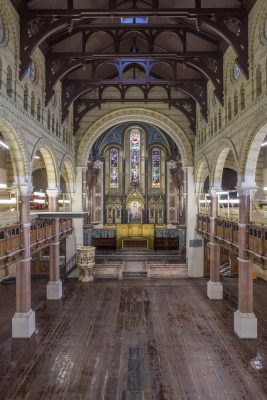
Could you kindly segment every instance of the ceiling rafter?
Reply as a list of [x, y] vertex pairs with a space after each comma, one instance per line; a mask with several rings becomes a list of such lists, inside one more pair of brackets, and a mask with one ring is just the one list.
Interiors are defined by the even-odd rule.
[[[74, 110], [84, 94], [92, 90], [98, 89], [98, 98], [89, 101], [83, 111], [79, 113], [79, 118], [85, 111], [97, 106], [101, 107], [105, 102], [115, 102], [112, 98], [102, 99], [103, 89], [114, 86], [120, 90], [121, 98], [117, 102], [126, 102], [125, 93], [129, 87], [137, 86], [144, 92], [144, 98], [137, 101], [152, 102], [148, 95], [149, 90], [156, 85], [166, 89], [168, 93], [167, 98], [161, 100], [182, 111], [190, 121], [191, 127], [195, 126], [195, 103], [199, 104], [203, 116], [207, 119], [207, 83], [209, 79], [214, 87], [215, 95], [223, 106], [223, 57], [222, 53], [227, 45], [232, 47], [236, 55], [236, 59], [245, 77], [248, 78], [248, 11], [253, 0], [240, 1], [240, 8], [202, 7], [202, 0], [195, 0], [195, 7], [187, 8], [162, 8], [158, 0], [131, 0], [131, 8], [127, 0], [106, 0], [106, 8], [91, 8], [75, 9], [73, 0], [66, 0], [66, 8], [60, 9], [34, 9], [34, 1], [28, 9], [29, 1], [25, 0], [21, 15], [21, 63], [20, 78], [23, 78], [30, 64], [33, 52], [38, 46], [44, 51], [46, 62], [46, 105], [54, 94], [54, 88], [58, 81], [62, 81], [62, 119], [66, 117], [70, 105], [74, 102]], [[169, 35], [182, 51], [170, 52], [158, 38], [163, 32]], [[118, 23], [120, 17], [151, 17], [148, 24], [130, 24], [125, 25]], [[101, 32], [108, 33], [113, 40], [96, 39], [97, 46], [88, 53], [88, 42], [93, 35]], [[170, 95], [170, 88], [174, 88], [188, 96], [194, 107], [184, 106], [183, 102]], [[81, 51], [69, 51], [68, 45], [77, 33], [81, 33], [80, 46]], [[70, 74], [82, 67], [88, 69], [88, 79], [70, 79]], [[204, 45], [197, 51], [188, 51], [197, 46], [189, 46], [198, 36]], [[144, 70], [144, 79], [135, 76], [135, 68]], [[123, 72], [133, 70], [134, 79], [127, 79]], [[179, 65], [183, 65], [185, 69], [184, 77]], [[52, 50], [55, 45], [59, 45], [60, 51]], [[99, 67], [106, 64], [100, 73]], [[202, 79], [191, 79], [200, 75]], [[128, 101], [134, 103], [136, 99], [128, 99]], [[109, 63], [116, 68], [108, 68]], [[162, 65], [153, 69], [157, 63]], [[207, 49], [218, 49], [212, 52]], [[177, 37], [170, 35], [172, 31]]]
[[[161, 62], [170, 63], [171, 68], [173, 68], [172, 62], [178, 62], [189, 65], [201, 72], [209, 79], [213, 82], [219, 100], [223, 102], [222, 85], [222, 71], [219, 67], [221, 60], [221, 54], [218, 52], [188, 52], [166, 53], [145, 53], [136, 55], [131, 53], [114, 55], [101, 53], [97, 54], [91, 54], [79, 52], [68, 52], [64, 53], [50, 53], [46, 58], [46, 105], [53, 96], [55, 84], [62, 79], [70, 72], [89, 63], [93, 65], [93, 70], [96, 70], [97, 63], [112, 63], [117, 66], [117, 70], [121, 71], [121, 63], [125, 62], [136, 63], [141, 63], [146, 60], [147, 65], [151, 67], [155, 64]], [[149, 73], [147, 78], [149, 81]]]
[[[169, 94], [167, 98], [161, 98], [161, 101], [170, 104], [179, 103], [180, 99], [171, 97], [170, 92], [170, 88], [173, 88], [184, 93], [200, 105], [204, 117], [207, 118], [207, 100], [206, 85], [201, 81], [194, 80], [187, 83], [183, 81], [160, 83], [154, 82], [153, 84], [145, 82], [141, 84], [141, 81], [118, 84], [116, 80], [114, 83], [104, 81], [96, 85], [92, 82], [65, 81], [63, 82], [62, 93], [62, 123], [66, 119], [70, 105], [82, 96], [93, 90], [98, 89], [98, 97], [94, 99], [90, 99], [91, 104], [98, 101], [96, 100], [101, 100], [101, 104], [109, 101], [109, 99], [102, 99], [100, 94], [104, 87], [105, 88], [114, 87], [118, 89], [121, 94], [121, 98], [116, 100], [119, 102], [127, 102], [127, 98], [125, 95], [128, 88], [133, 87], [137, 87], [141, 89], [145, 97], [135, 100], [137, 101], [152, 102], [153, 99], [149, 99], [149, 91], [154, 87], [163, 87]], [[111, 103], [114, 100], [110, 99]]]
[[[81, 99], [81, 98], [74, 101], [73, 112], [74, 130], [77, 131], [80, 125], [80, 122], [85, 115], [95, 107], [101, 108], [101, 105], [109, 103], [139, 103], [141, 99], [133, 98], [109, 99]], [[184, 98], [174, 98], [164, 99], [157, 97], [159, 98], [146, 98], [143, 103], [165, 103], [169, 104], [169, 108], [174, 107], [178, 109], [186, 116], [190, 123], [190, 126], [193, 132], [195, 130], [196, 116], [196, 107], [195, 103], [192, 99]]]

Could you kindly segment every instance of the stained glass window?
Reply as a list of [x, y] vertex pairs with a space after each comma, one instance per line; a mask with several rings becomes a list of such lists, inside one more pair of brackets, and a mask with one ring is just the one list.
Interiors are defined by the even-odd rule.
[[160, 149], [158, 148], [154, 148], [152, 151], [152, 188], [160, 188]]
[[110, 151], [110, 188], [118, 189], [118, 181], [119, 163], [119, 158], [118, 149], [114, 148], [113, 147]]
[[130, 176], [131, 186], [135, 186], [140, 184], [140, 131], [137, 129], [132, 129], [130, 133]]

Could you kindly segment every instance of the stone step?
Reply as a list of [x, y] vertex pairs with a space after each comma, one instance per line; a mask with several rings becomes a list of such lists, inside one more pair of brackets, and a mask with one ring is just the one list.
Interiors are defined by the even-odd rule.
[[136, 272], [128, 271], [123, 271], [122, 276], [123, 274], [123, 279], [147, 279], [147, 272], [145, 271]]

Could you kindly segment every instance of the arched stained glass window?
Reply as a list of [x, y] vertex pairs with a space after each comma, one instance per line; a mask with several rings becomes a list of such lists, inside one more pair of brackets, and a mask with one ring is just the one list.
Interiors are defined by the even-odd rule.
[[152, 188], [160, 188], [160, 161], [161, 163], [160, 157], [161, 159], [160, 149], [158, 148], [154, 148], [152, 151]]
[[136, 186], [140, 184], [140, 131], [135, 128], [131, 130], [130, 135], [130, 181], [132, 186]]
[[110, 151], [110, 188], [118, 189], [118, 182], [119, 164], [119, 158], [118, 149], [116, 148], [112, 148]]

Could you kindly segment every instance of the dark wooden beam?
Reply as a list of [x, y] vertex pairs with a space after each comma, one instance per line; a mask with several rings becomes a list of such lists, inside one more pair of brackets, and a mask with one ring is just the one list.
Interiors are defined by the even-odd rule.
[[195, 134], [196, 112], [196, 108], [195, 103], [192, 99], [184, 98], [174, 98], [170, 99], [154, 98], [138, 99], [134, 98], [114, 99], [79, 99], [74, 102], [73, 116], [74, 126], [75, 132], [79, 127], [80, 121], [88, 112], [97, 107], [101, 107], [101, 105], [109, 103], [131, 103], [133, 104], [141, 102], [145, 104], [150, 103], [166, 103], [170, 105], [170, 107], [174, 107], [180, 110], [187, 118], [189, 120], [191, 129]]
[[152, 8], [127, 8], [113, 9], [112, 12], [108, 9], [55, 9], [29, 9], [25, 10], [25, 15], [32, 17], [68, 17], [80, 19], [81, 18], [86, 18], [121, 17], [139, 17], [137, 16], [146, 17], [177, 17], [196, 18], [200, 16], [220, 15], [222, 16], [243, 15], [247, 13], [244, 8], [178, 8], [155, 8], [157, 9]]
[[[189, 96], [191, 100], [193, 100], [199, 104], [205, 118], [207, 118], [207, 86], [206, 82], [195, 82], [189, 81], [187, 82], [176, 82], [173, 84], [156, 84], [158, 83], [150, 84], [147, 83], [143, 85], [131, 84], [125, 83], [121, 85], [113, 84], [105, 84], [97, 86], [98, 92], [97, 98], [91, 100], [101, 100], [105, 101], [106, 99], [102, 98], [103, 89], [109, 87], [116, 87], [120, 93], [121, 98], [114, 101], [120, 102], [127, 99], [125, 95], [128, 88], [136, 86], [142, 90], [144, 97], [138, 99], [139, 103], [149, 101], [149, 91], [154, 87], [159, 86], [165, 89], [166, 93], [170, 94], [170, 87], [171, 87]], [[73, 83], [67, 81], [63, 81], [62, 88], [62, 122], [66, 119], [70, 105], [82, 96], [91, 91], [96, 89], [96, 86], [91, 85], [90, 83], [78, 84], [77, 82]], [[172, 102], [172, 98], [169, 94], [167, 98], [160, 100], [167, 102]], [[173, 103], [177, 103], [177, 98]]]

